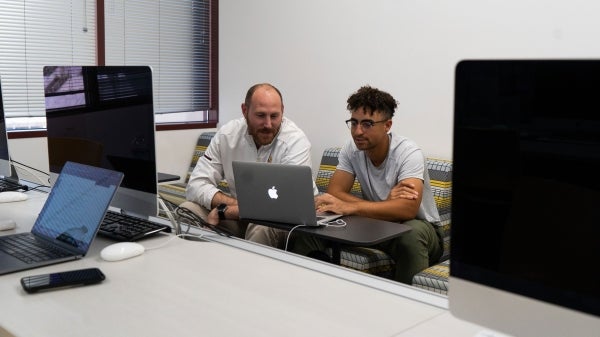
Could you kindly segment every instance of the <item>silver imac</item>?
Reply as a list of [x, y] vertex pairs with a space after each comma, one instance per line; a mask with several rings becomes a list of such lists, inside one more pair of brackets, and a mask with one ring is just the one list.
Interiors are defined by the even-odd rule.
[[600, 60], [465, 60], [457, 64], [455, 78], [453, 165], [452, 236], [449, 288], [449, 307], [453, 315], [503, 333], [518, 336], [600, 336], [600, 270], [597, 266], [600, 255], [600, 223], [597, 218], [600, 201], [600, 101]]

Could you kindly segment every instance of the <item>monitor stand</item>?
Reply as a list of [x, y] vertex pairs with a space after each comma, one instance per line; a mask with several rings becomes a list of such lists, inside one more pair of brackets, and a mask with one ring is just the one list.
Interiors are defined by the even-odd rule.
[[13, 164], [12, 163], [10, 164], [11, 170], [11, 175], [8, 177], [4, 177], [0, 178], [0, 180], [4, 181], [13, 186], [12, 188], [6, 190], [21, 190], [26, 191], [30, 188], [26, 185], [20, 184], [19, 178], [17, 173]]

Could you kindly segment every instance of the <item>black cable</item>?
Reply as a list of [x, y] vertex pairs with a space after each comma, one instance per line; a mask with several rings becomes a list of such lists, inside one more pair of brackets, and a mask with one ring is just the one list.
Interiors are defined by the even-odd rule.
[[168, 211], [174, 212], [177, 216], [179, 221], [185, 220], [184, 222], [189, 225], [200, 228], [206, 227], [209, 228], [221, 236], [230, 237], [234, 235], [227, 230], [223, 228], [219, 228], [207, 222], [199, 216], [190, 210], [184, 207], [181, 207], [170, 201], [166, 199], [159, 196], [165, 203], [169, 209]]
[[221, 236], [230, 237], [232, 236], [232, 233], [224, 229], [219, 228], [207, 222], [203, 219], [194, 213], [190, 210], [184, 207], [177, 207], [175, 211], [178, 216], [179, 217], [184, 219], [188, 225], [192, 225], [200, 228], [205, 227], [209, 228]]
[[10, 161], [27, 168], [43, 174], [49, 176], [50, 176], [49, 173], [45, 172], [29, 166], [15, 160], [11, 158]]
[[38, 185], [32, 188], [29, 188], [28, 191], [30, 191], [37, 190], [40, 192], [45, 193], [49, 193], [48, 191], [42, 190], [38, 190], [40, 188], [51, 188], [51, 186], [45, 185]]

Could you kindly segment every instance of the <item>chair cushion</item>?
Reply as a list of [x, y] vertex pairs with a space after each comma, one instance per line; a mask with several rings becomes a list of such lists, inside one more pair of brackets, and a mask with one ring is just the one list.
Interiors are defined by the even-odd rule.
[[176, 183], [165, 184], [161, 184], [158, 189], [160, 197], [169, 201], [177, 205], [179, 205], [186, 200], [185, 194], [187, 183], [175, 182]]
[[442, 294], [447, 295], [448, 289], [448, 282], [449, 274], [450, 260], [446, 260], [438, 264], [430, 267], [418, 273], [413, 277], [412, 284], [413, 286], [431, 291]]
[[185, 181], [186, 183], [189, 181], [191, 174], [194, 169], [199, 158], [203, 155], [215, 134], [215, 132], [203, 132], [199, 137], [193, 153], [192, 159], [188, 168], [188, 169]]
[[[390, 279], [393, 278], [395, 271], [395, 261], [387, 254], [379, 250], [366, 247], [343, 247], [340, 253], [340, 265], [345, 267]], [[327, 249], [327, 254], [331, 255], [331, 248]]]
[[[315, 182], [320, 193], [325, 193], [331, 178], [335, 170], [338, 163], [338, 158], [341, 147], [331, 147], [324, 150], [320, 165], [317, 174]], [[360, 185], [356, 179], [355, 180], [351, 192], [352, 194], [362, 198], [362, 190]]]

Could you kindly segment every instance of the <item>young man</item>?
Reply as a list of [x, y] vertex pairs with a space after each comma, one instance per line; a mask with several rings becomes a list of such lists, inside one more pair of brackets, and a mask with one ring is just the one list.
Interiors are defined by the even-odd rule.
[[[191, 175], [186, 192], [186, 201], [181, 206], [188, 208], [201, 216], [210, 223], [224, 228], [241, 238], [282, 249], [287, 232], [269, 227], [252, 224], [246, 224], [239, 221], [239, 210], [237, 204], [232, 165], [233, 160], [242, 161], [263, 162], [311, 166], [311, 145], [305, 134], [290, 120], [283, 116], [284, 108], [281, 92], [271, 84], [261, 83], [253, 86], [249, 89], [241, 106], [243, 117], [231, 121], [222, 126], [216, 133], [203, 156], [198, 161]], [[227, 180], [231, 195], [227, 195], [219, 190], [217, 186], [222, 179]]]
[[[412, 230], [395, 239], [390, 240], [373, 247], [388, 253], [396, 262], [395, 280], [411, 284], [413, 275], [438, 261], [442, 253], [441, 228], [438, 228], [439, 216], [430, 187], [428, 173], [423, 153], [414, 142], [391, 132], [392, 120], [397, 104], [395, 100], [390, 94], [365, 85], [347, 99], [347, 108], [352, 115], [346, 122], [353, 138], [340, 151], [339, 162], [330, 182], [326, 193], [316, 198], [315, 205], [320, 210], [346, 215], [357, 215], [394, 222], [401, 222], [410, 226]], [[294, 247], [295, 252], [305, 255], [317, 256], [314, 251], [322, 251], [325, 247], [320, 240], [308, 235], [298, 235]], [[355, 176], [360, 182], [363, 194], [362, 199], [352, 195], [350, 192]]]

